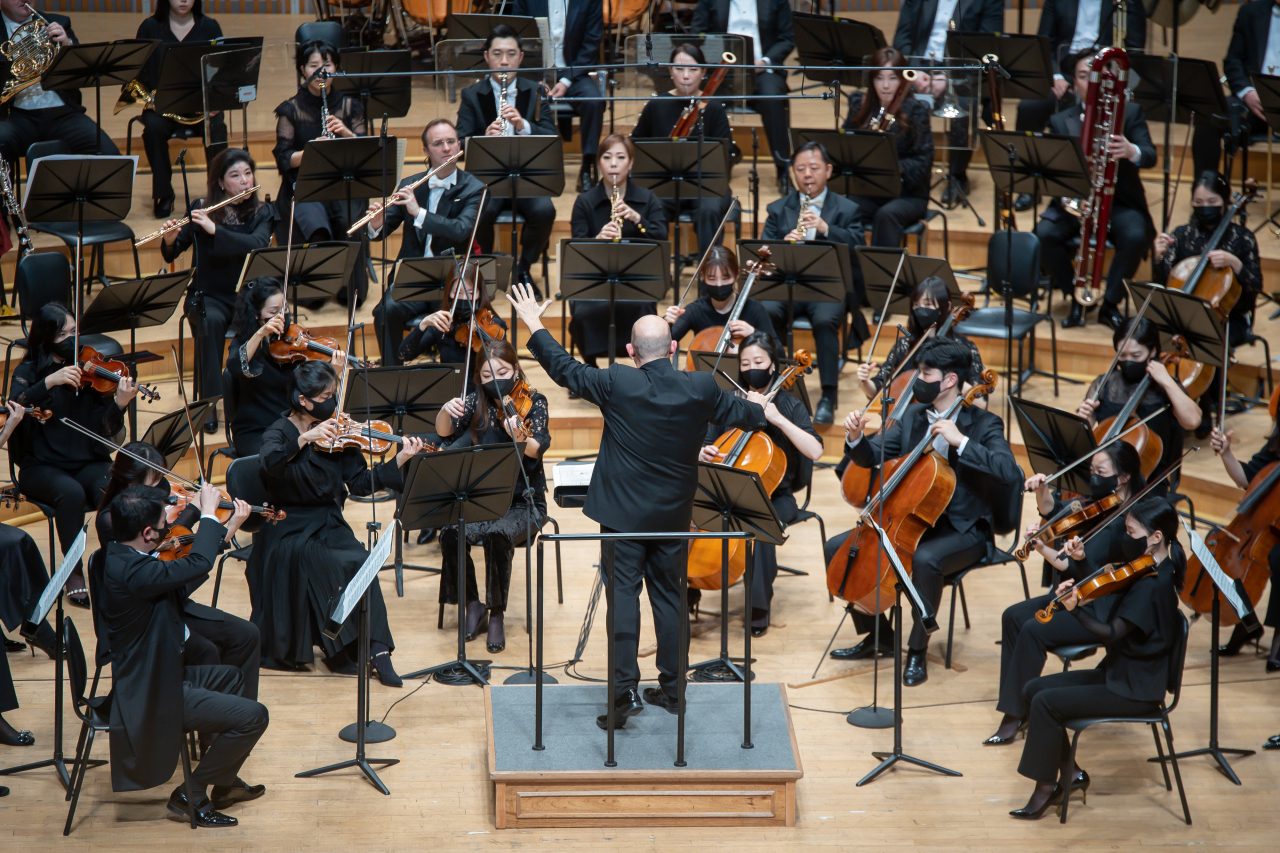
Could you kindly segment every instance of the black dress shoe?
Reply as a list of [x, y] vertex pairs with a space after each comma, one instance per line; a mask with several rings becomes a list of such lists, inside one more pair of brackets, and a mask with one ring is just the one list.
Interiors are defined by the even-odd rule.
[[1280, 671], [1280, 661], [1270, 658], [1267, 659], [1265, 666], [1265, 671], [1269, 673], [1273, 672]]
[[882, 633], [880, 639], [880, 643], [877, 650], [873, 635], [868, 634], [863, 641], [852, 647], [840, 649], [835, 649], [830, 652], [831, 657], [838, 660], [860, 660], [869, 659], [875, 656], [885, 658], [893, 656], [893, 644], [892, 637], [887, 637]]
[[678, 699], [670, 697], [660, 688], [645, 688], [643, 692], [644, 701], [648, 704], [663, 708], [673, 715], [678, 714]]
[[0, 786], [0, 798], [6, 797], [10, 794], [10, 789], [4, 786]]
[[952, 176], [949, 180], [941, 199], [941, 206], [947, 209], [953, 209], [962, 204], [962, 200], [968, 197], [970, 186], [968, 178]]
[[[206, 796], [202, 802], [197, 805], [195, 817], [197, 826], [209, 828], [225, 828], [237, 826], [238, 820], [215, 810]], [[183, 787], [179, 786], [171, 795], [167, 804], [168, 810], [174, 815], [184, 820], [188, 819], [187, 800]]]
[[171, 198], [154, 201], [154, 217], [161, 220], [168, 219], [172, 213], [174, 199]]
[[495, 654], [502, 652], [505, 648], [505, 641], [504, 620], [502, 614], [490, 617], [486, 642], [486, 648], [490, 653]]
[[237, 779], [237, 784], [233, 786], [212, 786], [211, 799], [213, 808], [219, 810], [231, 807], [237, 804], [254, 800], [265, 794], [265, 785], [250, 785], [242, 780]]
[[1263, 636], [1263, 630], [1260, 625], [1255, 632], [1248, 631], [1242, 623], [1237, 623], [1228, 641], [1218, 649], [1219, 655], [1228, 656], [1234, 656], [1238, 654], [1245, 644]]
[[35, 745], [35, 739], [31, 732], [27, 730], [16, 731], [16, 735], [11, 738], [7, 737], [0, 737], [0, 745], [23, 747]]
[[437, 529], [433, 528], [430, 528], [419, 531], [416, 541], [417, 545], [423, 545], [428, 544], [436, 538], [437, 533]]
[[1098, 321], [1112, 329], [1114, 331], [1118, 331], [1124, 323], [1124, 318], [1115, 306], [1104, 301], [1098, 313]]
[[982, 742], [983, 745], [1003, 745], [1013, 742], [1017, 737], [1018, 733], [1025, 729], [1028, 723], [1026, 719], [1021, 719], [1018, 724], [1012, 735], [1007, 737], [1001, 736], [998, 732], [989, 737]]
[[518, 267], [517, 277], [519, 282], [527, 286], [531, 289], [536, 300], [541, 301], [542, 297], [540, 290], [534, 281], [530, 269], [522, 264]]
[[815, 411], [813, 419], [813, 423], [821, 425], [831, 425], [834, 421], [834, 402], [829, 398], [825, 396], [820, 399]]
[[1079, 302], [1072, 300], [1069, 316], [1063, 320], [1061, 324], [1063, 328], [1067, 328], [1080, 327], [1085, 325], [1085, 312], [1084, 308]]
[[[618, 695], [614, 700], [615, 720], [614, 729], [620, 729], [625, 728], [625, 719], [643, 712], [643, 704], [636, 688], [631, 688]], [[608, 714], [598, 715], [596, 722], [599, 728], [607, 729]]]
[[[468, 602], [466, 609], [466, 623], [465, 640], [469, 642], [474, 640], [482, 630], [487, 630], [489, 612], [480, 602]], [[473, 604], [479, 608], [478, 612], [473, 608]]]
[[1280, 750], [1280, 734], [1268, 738], [1262, 749], [1269, 750]]
[[1030, 210], [1033, 206], [1034, 199], [1030, 194], [1020, 193], [1016, 198], [1014, 204], [1014, 210], [1020, 212]]
[[1039, 808], [1034, 811], [1029, 810], [1025, 807], [1011, 811], [1009, 814], [1016, 818], [1024, 820], [1037, 820], [1041, 818], [1050, 807], [1059, 804], [1062, 798], [1062, 792], [1061, 787], [1056, 785], [1050, 797]]
[[917, 686], [926, 682], [928, 678], [926, 652], [910, 650], [907, 654], [907, 658], [903, 673], [903, 685], [910, 687]]
[[403, 687], [403, 681], [394, 670], [389, 652], [384, 651], [373, 655], [371, 659], [371, 663], [382, 685], [395, 688]]
[[584, 163], [580, 171], [578, 182], [578, 192], [583, 193], [588, 192], [595, 185], [591, 175], [590, 170], [588, 165]]
[[26, 651], [27, 647], [25, 643], [5, 638], [4, 643], [6, 653], [16, 653]]

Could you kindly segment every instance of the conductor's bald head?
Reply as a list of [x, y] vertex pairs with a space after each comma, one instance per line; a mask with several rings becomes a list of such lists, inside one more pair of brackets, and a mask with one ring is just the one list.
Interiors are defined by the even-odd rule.
[[646, 315], [635, 322], [632, 328], [631, 343], [627, 346], [628, 353], [638, 366], [662, 358], [668, 358], [674, 354], [675, 342], [671, 340], [670, 325], [659, 315]]

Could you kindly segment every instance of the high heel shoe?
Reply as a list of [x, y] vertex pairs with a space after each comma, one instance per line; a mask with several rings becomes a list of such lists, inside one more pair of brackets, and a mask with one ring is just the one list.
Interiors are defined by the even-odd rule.
[[1062, 793], [1061, 785], [1055, 785], [1053, 791], [1048, 799], [1036, 811], [1030, 811], [1025, 807], [1010, 811], [1009, 814], [1017, 819], [1028, 820], [1039, 820], [1051, 806], [1061, 803]]
[[[469, 602], [467, 606], [467, 611], [466, 618], [469, 625], [468, 629], [465, 633], [465, 640], [469, 642], [474, 640], [478, 636], [479, 632], [487, 628], [489, 615], [488, 610], [479, 602]], [[479, 609], [478, 615], [475, 618], [475, 624], [471, 626], [472, 616], [472, 606], [474, 603]]]
[[1246, 643], [1262, 638], [1263, 630], [1260, 626], [1253, 632], [1247, 630], [1242, 623], [1237, 623], [1228, 641], [1218, 649], [1219, 655], [1228, 656], [1234, 656], [1238, 654]]
[[393, 668], [390, 657], [390, 651], [380, 651], [371, 656], [371, 664], [375, 670], [382, 685], [390, 687], [403, 687], [403, 681]]
[[1086, 770], [1078, 768], [1071, 784], [1071, 792], [1079, 791], [1082, 795], [1082, 803], [1087, 804], [1087, 791], [1090, 785], [1091, 780]]
[[1265, 665], [1265, 671], [1269, 673], [1273, 672], [1280, 671], [1280, 662], [1272, 658], [1268, 658]]
[[1013, 742], [1017, 737], [1027, 726], [1027, 719], [1020, 719], [1013, 735], [1006, 737], [1002, 737], [998, 732], [989, 737], [982, 742], [983, 745], [1002, 745]]
[[494, 654], [502, 652], [505, 648], [505, 636], [503, 616], [500, 614], [490, 616], [487, 640], [487, 651]]

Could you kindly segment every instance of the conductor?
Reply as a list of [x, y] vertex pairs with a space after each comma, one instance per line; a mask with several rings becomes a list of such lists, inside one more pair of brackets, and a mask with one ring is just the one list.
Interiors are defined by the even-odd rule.
[[[527, 347], [553, 381], [601, 408], [605, 428], [583, 511], [600, 524], [602, 533], [688, 531], [697, 484], [698, 456], [709, 423], [761, 431], [766, 426], [763, 395], [751, 391], [744, 400], [719, 389], [710, 373], [677, 371], [671, 364], [676, 345], [671, 339], [668, 322], [654, 314], [636, 320], [627, 349], [635, 367], [617, 362], [606, 369], [591, 368], [573, 359], [545, 329], [539, 319], [543, 310], [528, 286], [516, 284], [510, 296], [514, 308], [531, 333]], [[639, 592], [642, 582], [647, 588], [654, 619], [660, 687], [644, 689], [644, 701], [677, 714], [678, 643], [680, 626], [679, 575], [686, 571], [686, 544], [680, 539], [616, 540], [614, 572], [615, 727], [625, 728], [625, 719], [643, 711], [638, 685]], [[601, 729], [607, 727], [607, 714], [596, 718]]]

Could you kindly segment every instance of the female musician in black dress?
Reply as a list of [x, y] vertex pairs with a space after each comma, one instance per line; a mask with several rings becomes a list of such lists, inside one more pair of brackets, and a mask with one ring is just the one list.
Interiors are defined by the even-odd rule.
[[[925, 103], [908, 92], [895, 110], [893, 125], [887, 131], [894, 136], [900, 171], [902, 191], [898, 198], [853, 195], [848, 198], [857, 204], [864, 223], [870, 222], [872, 231], [871, 246], [896, 247], [901, 245], [904, 228], [923, 218], [926, 213], [934, 149], [929, 110]], [[865, 93], [856, 91], [850, 94], [848, 115], [843, 126], [847, 130], [867, 130], [883, 109], [887, 112], [902, 88], [912, 86], [904, 77], [901, 68], [907, 64], [902, 54], [892, 47], [885, 47], [874, 53], [869, 64], [879, 67]]]
[[[436, 417], [436, 432], [443, 439], [463, 436], [472, 445], [512, 445], [513, 430], [520, 425], [528, 432], [523, 455], [524, 478], [518, 482], [511, 506], [502, 519], [466, 525], [466, 640], [474, 639], [487, 622], [487, 650], [494, 654], [505, 648], [504, 615], [507, 603], [515, 548], [524, 544], [528, 536], [539, 531], [546, 518], [546, 480], [541, 459], [550, 443], [547, 399], [540, 393], [532, 392], [530, 414], [520, 423], [518, 417], [504, 417], [501, 399], [510, 393], [517, 379], [525, 379], [514, 350], [507, 341], [491, 341], [475, 357], [475, 387], [479, 388], [448, 402]], [[458, 533], [456, 525], [440, 530], [442, 563], [440, 601], [457, 604]], [[476, 574], [469, 548], [483, 545], [486, 569], [486, 601], [480, 602]]]
[[[812, 463], [821, 458], [823, 446], [802, 403], [788, 391], [781, 391], [764, 407], [767, 424], [764, 432], [786, 456], [786, 472], [771, 496], [773, 506], [783, 524], [795, 521], [799, 508], [792, 489], [802, 488], [812, 474]], [[775, 338], [764, 332], [756, 332], [742, 341], [739, 351], [739, 384], [744, 389], [763, 393], [769, 390], [779, 375], [780, 348]], [[754, 547], [751, 630], [754, 637], [763, 635], [769, 627], [773, 586], [778, 570], [776, 546], [769, 543], [757, 542]], [[708, 427], [707, 442], [698, 456], [702, 462], [720, 462], [726, 456], [714, 444], [725, 428], [713, 424]]]
[[[1140, 715], [1156, 713], [1169, 685], [1169, 658], [1184, 629], [1177, 599], [1186, 572], [1186, 556], [1176, 537], [1180, 525], [1176, 511], [1163, 498], [1145, 498], [1125, 514], [1125, 531], [1156, 563], [1155, 573], [1139, 579], [1122, 592], [1101, 598], [1095, 611], [1079, 606], [1071, 581], [1064, 581], [1054, 592], [1067, 595], [1062, 602], [1064, 612], [1055, 612], [1053, 620], [1074, 620], [1107, 648], [1107, 656], [1097, 668], [1084, 668], [1035, 678], [1024, 689], [1030, 707], [1028, 733], [1018, 772], [1037, 783], [1027, 805], [1009, 813], [1019, 819], [1040, 819], [1050, 805], [1061, 803], [1064, 793], [1057, 782], [1069, 740], [1062, 721], [1072, 718]], [[1070, 788], [1088, 792], [1089, 777], [1083, 770], [1076, 770]], [[1083, 558], [1084, 551], [1076, 542], [1072, 558]]]
[[[398, 489], [402, 486], [400, 469], [423, 445], [419, 438], [407, 437], [393, 462], [378, 463], [371, 469], [358, 448], [327, 452], [315, 442], [336, 437], [338, 376], [328, 362], [306, 361], [288, 376], [287, 389], [290, 411], [265, 431], [259, 453], [259, 470], [273, 506], [288, 513], [284, 520], [263, 526], [256, 535], [247, 570], [253, 621], [261, 633], [263, 667], [297, 672], [313, 661], [312, 645], [321, 645], [330, 672], [356, 673], [357, 634], [354, 616], [345, 623], [336, 641], [322, 633], [332, 602], [368, 557], [368, 552], [341, 514], [347, 495], [369, 495], [383, 488]], [[370, 585], [368, 617], [374, 666], [383, 685], [402, 686], [389, 658], [393, 643], [379, 584]]]
[[440, 309], [424, 317], [402, 342], [399, 352], [400, 359], [405, 363], [425, 353], [435, 352], [442, 363], [465, 363], [467, 345], [466, 340], [472, 312], [489, 311], [493, 322], [504, 331], [507, 327], [505, 321], [493, 311], [484, 277], [477, 262], [468, 262], [465, 279], [455, 270], [451, 271], [447, 288], [448, 301], [441, 304]]
[[[1077, 409], [1077, 414], [1088, 422], [1090, 427], [1119, 414], [1146, 376], [1152, 378], [1134, 413], [1136, 417], [1143, 419], [1161, 409], [1166, 409], [1145, 425], [1163, 441], [1163, 454], [1156, 467], [1155, 472], [1162, 471], [1182, 455], [1183, 430], [1195, 429], [1201, 423], [1202, 415], [1199, 405], [1188, 397], [1181, 385], [1158, 360], [1160, 339], [1159, 329], [1149, 320], [1144, 317], [1127, 320], [1113, 334], [1113, 346], [1119, 349], [1119, 362], [1108, 378], [1096, 403], [1091, 401], [1103, 377], [1097, 377], [1089, 386], [1085, 400]], [[1154, 489], [1152, 494], [1161, 496], [1177, 482], [1176, 471], [1174, 476]], [[1133, 329], [1132, 337], [1126, 342], [1125, 336], [1131, 325]]]
[[[75, 349], [75, 317], [59, 303], [47, 303], [31, 321], [26, 357], [15, 369], [9, 396], [23, 405], [49, 410], [53, 416], [43, 425], [28, 418], [21, 426], [15, 448], [11, 447], [19, 471], [18, 483], [21, 494], [53, 507], [59, 543], [64, 553], [70, 548], [82, 528], [87, 506], [96, 505], [107, 483], [110, 455], [107, 448], [61, 422], [64, 417], [102, 436], [113, 436], [124, 426], [124, 412], [136, 395], [137, 383], [129, 376], [121, 380], [114, 394], [104, 395], [79, 385], [82, 372]], [[67, 583], [68, 600], [81, 607], [90, 606], [81, 564], [76, 566]]]
[[[1042, 595], [1014, 604], [1004, 610], [1002, 622], [1000, 693], [996, 708], [1004, 714], [998, 730], [984, 741], [984, 745], [1000, 745], [1011, 742], [1027, 719], [1028, 709], [1022, 690], [1030, 680], [1040, 675], [1050, 650], [1069, 645], [1082, 645], [1094, 642], [1091, 634], [1073, 620], [1055, 619], [1045, 625], [1035, 619], [1035, 613], [1045, 607], [1053, 595]], [[1139, 454], [1131, 445], [1121, 441], [1110, 444], [1094, 455], [1090, 462], [1090, 502], [1114, 495], [1123, 502], [1145, 486]], [[1090, 537], [1084, 548], [1088, 563], [1095, 566], [1134, 559], [1139, 553], [1131, 550], [1132, 540], [1124, 533], [1124, 515], [1112, 512], [1103, 529], [1087, 531]], [[1064, 577], [1078, 581], [1086, 576], [1085, 563], [1069, 560], [1061, 547], [1051, 547], [1037, 539], [1034, 550]], [[1037, 507], [1043, 521], [1056, 516], [1068, 505], [1045, 485], [1046, 476], [1038, 473], [1025, 482], [1026, 491], [1036, 491]], [[1038, 524], [1026, 528], [1028, 537], [1038, 529]], [[1082, 606], [1096, 609], [1098, 603], [1092, 602]]]
[[[202, 0], [161, 0], [155, 4], [155, 12], [142, 21], [138, 28], [136, 39], [155, 40], [161, 42], [151, 55], [138, 80], [147, 93], [154, 95], [159, 83], [164, 56], [169, 46], [177, 44], [197, 44], [221, 38], [223, 34], [217, 21], [203, 15]], [[174, 208], [174, 191], [172, 185], [172, 165], [167, 142], [181, 126], [186, 126], [193, 137], [203, 138], [203, 121], [181, 123], [152, 109], [144, 109], [140, 115], [144, 148], [152, 173], [152, 194], [155, 217], [161, 219], [167, 218]], [[220, 112], [209, 118], [209, 153], [219, 151], [227, 143], [227, 127]]]
[[[194, 324], [200, 398], [206, 398], [221, 394], [222, 355], [226, 332], [231, 324], [238, 282], [247, 253], [268, 246], [277, 215], [273, 206], [262, 203], [255, 193], [238, 202], [207, 213], [203, 209], [255, 187], [255, 164], [247, 152], [236, 147], [221, 152], [209, 165], [207, 194], [194, 202], [189, 223], [164, 235], [161, 250], [165, 261], [172, 262], [194, 244], [195, 279], [189, 289], [184, 308]], [[216, 412], [211, 412], [204, 425], [206, 432], [213, 433], [218, 424]]]
[[[634, 145], [627, 136], [612, 133], [601, 142], [597, 162], [600, 182], [575, 200], [571, 217], [572, 236], [576, 239], [614, 240], [624, 238], [667, 239], [667, 218], [660, 202], [652, 192], [631, 182], [629, 177], [634, 158]], [[570, 301], [572, 316], [568, 327], [577, 350], [586, 363], [593, 365], [599, 356], [608, 356], [609, 303], [605, 302], [584, 302]], [[626, 357], [625, 346], [630, 328], [640, 316], [657, 313], [653, 302], [618, 301], [615, 312], [615, 328], [623, 331], [616, 336], [616, 357]]]
[[[1203, 250], [1222, 219], [1231, 197], [1231, 191], [1222, 175], [1215, 171], [1204, 171], [1193, 186], [1191, 219], [1188, 224], [1175, 228], [1172, 234], [1162, 233], [1156, 237], [1153, 277], [1158, 283], [1165, 284], [1173, 267], [1186, 258], [1203, 254]], [[1239, 300], [1231, 310], [1228, 319], [1228, 335], [1231, 346], [1240, 346], [1251, 326], [1257, 297], [1263, 282], [1257, 240], [1252, 231], [1237, 222], [1231, 222], [1216, 249], [1209, 253], [1211, 268], [1215, 270], [1229, 268], [1240, 284], [1241, 292]]]
[[[708, 251], [700, 274], [702, 281], [702, 295], [684, 307], [673, 305], [666, 310], [664, 319], [671, 324], [671, 339], [678, 342], [689, 332], [697, 334], [707, 328], [725, 325], [737, 301], [739, 269], [734, 252], [717, 245]], [[727, 324], [732, 337], [744, 339], [759, 331], [776, 338], [768, 311], [756, 300], [748, 296], [737, 319]]]

